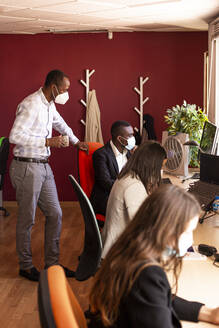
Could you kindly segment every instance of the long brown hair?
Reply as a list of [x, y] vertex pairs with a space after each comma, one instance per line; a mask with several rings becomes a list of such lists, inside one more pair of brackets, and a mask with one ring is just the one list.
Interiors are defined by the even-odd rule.
[[161, 266], [167, 271], [171, 268], [174, 272], [176, 288], [179, 273], [181, 269], [181, 258], [177, 257], [174, 253], [166, 260], [164, 260], [163, 253], [168, 245], [170, 247], [170, 241], [177, 255], [179, 251], [178, 246], [178, 240], [181, 234], [185, 231], [186, 227], [192, 218], [200, 214], [200, 208], [199, 204], [193, 195], [174, 185], [162, 185], [153, 192], [144, 202], [133, 219], [108, 253], [95, 277], [90, 296], [91, 311], [100, 317], [105, 327], [112, 325], [116, 320], [118, 316], [120, 303], [130, 290], [134, 282], [140, 273], [146, 266], [155, 264]]
[[154, 141], [147, 141], [139, 146], [134, 153], [129, 159], [125, 166], [119, 174], [118, 179], [120, 179], [125, 176], [129, 174], [133, 177], [138, 177], [141, 181], [145, 187], [148, 195], [160, 184], [161, 178], [161, 170], [163, 161], [166, 157], [166, 152], [164, 148], [158, 142]]

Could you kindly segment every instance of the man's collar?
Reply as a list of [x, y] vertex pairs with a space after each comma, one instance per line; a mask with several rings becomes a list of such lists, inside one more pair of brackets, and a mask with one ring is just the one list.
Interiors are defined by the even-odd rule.
[[53, 100], [50, 102], [49, 103], [45, 96], [43, 92], [42, 87], [39, 89], [39, 92], [41, 96], [42, 102], [46, 105], [50, 104], [49, 105], [53, 102]]
[[127, 153], [127, 149], [124, 149], [122, 154], [121, 152], [120, 152], [114, 144], [112, 140], [110, 140], [110, 144], [112, 149], [115, 156], [116, 157], [120, 156], [121, 155], [126, 155]]

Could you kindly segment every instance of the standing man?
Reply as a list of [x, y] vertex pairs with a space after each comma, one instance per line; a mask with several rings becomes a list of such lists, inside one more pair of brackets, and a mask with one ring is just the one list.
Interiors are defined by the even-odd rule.
[[90, 199], [95, 213], [105, 215], [108, 198], [112, 187], [119, 173], [127, 161], [130, 156], [130, 151], [135, 148], [135, 141], [134, 132], [132, 126], [127, 121], [120, 120], [113, 123], [111, 127], [111, 140], [106, 143], [103, 147], [96, 150], [93, 155], [93, 163], [95, 176], [95, 180], [93, 188]]
[[[68, 136], [71, 143], [82, 150], [88, 150], [87, 144], [79, 141], [71, 129], [56, 110], [55, 103], [61, 104], [65, 104], [69, 98], [68, 91], [70, 84], [69, 78], [62, 71], [54, 70], [47, 74], [44, 86], [34, 93], [25, 98], [18, 106], [16, 114], [16, 118], [9, 137], [10, 143], [15, 144], [13, 151], [14, 157], [10, 167], [10, 175], [12, 184], [16, 191], [16, 197], [18, 204], [18, 214], [16, 230], [16, 246], [19, 262], [19, 275], [33, 281], [38, 281], [39, 277], [39, 272], [34, 266], [32, 262], [31, 241], [31, 231], [35, 221], [35, 213], [37, 204], [46, 217], [45, 228], [45, 239], [44, 243], [45, 257], [45, 268], [58, 263], [59, 259], [59, 242], [61, 230], [62, 218], [62, 211], [59, 203], [54, 176], [48, 161], [50, 154], [50, 147], [54, 147], [58, 148], [66, 146], [66, 139], [63, 135]], [[74, 272], [64, 267], [65, 273], [68, 278], [74, 276]], [[62, 135], [51, 137], [53, 128]]]

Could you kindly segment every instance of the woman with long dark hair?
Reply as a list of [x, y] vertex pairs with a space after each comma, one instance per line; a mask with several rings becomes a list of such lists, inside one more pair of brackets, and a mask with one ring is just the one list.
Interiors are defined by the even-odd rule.
[[147, 141], [138, 147], [128, 161], [120, 173], [111, 190], [107, 205], [106, 218], [102, 233], [103, 247], [102, 258], [104, 258], [112, 245], [117, 239], [127, 225], [133, 218], [140, 206], [148, 195], [159, 186], [161, 179], [161, 170], [166, 154], [165, 150], [157, 141]]
[[199, 320], [219, 324], [219, 308], [211, 309], [200, 303], [188, 301], [173, 295], [166, 274], [167, 270], [173, 270], [175, 281], [175, 294], [177, 290], [177, 283], [182, 261], [182, 257], [193, 241], [193, 231], [196, 227], [201, 210], [199, 204], [193, 195], [174, 185], [163, 185], [155, 190], [152, 194], [148, 196], [133, 219], [110, 250], [95, 277], [90, 296], [91, 319], [89, 327], [101, 328], [105, 327], [116, 328], [172, 328], [181, 327], [180, 320], [197, 321]]

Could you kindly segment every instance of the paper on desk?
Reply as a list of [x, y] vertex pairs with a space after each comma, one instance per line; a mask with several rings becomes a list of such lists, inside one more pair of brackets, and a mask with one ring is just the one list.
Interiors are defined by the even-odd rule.
[[206, 260], [207, 258], [206, 256], [199, 253], [193, 252], [187, 252], [183, 259], [184, 260]]
[[182, 259], [189, 260], [206, 260], [207, 258], [207, 256], [203, 255], [198, 252], [198, 246], [194, 245], [193, 244], [192, 249], [195, 251], [191, 252], [187, 252], [184, 258]]

